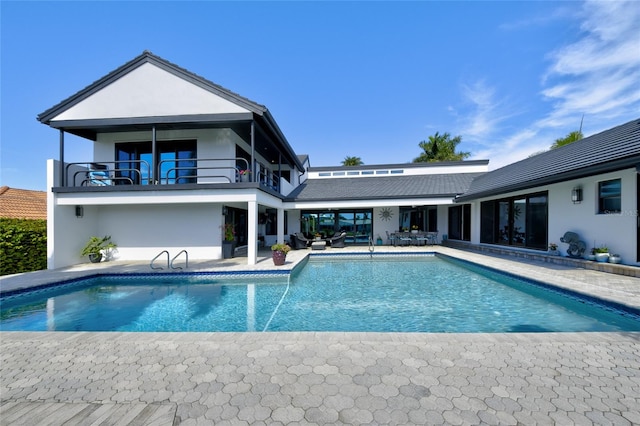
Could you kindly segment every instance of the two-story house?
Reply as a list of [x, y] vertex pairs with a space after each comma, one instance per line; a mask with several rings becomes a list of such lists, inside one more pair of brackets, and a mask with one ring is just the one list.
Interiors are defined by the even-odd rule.
[[[55, 268], [82, 262], [79, 252], [90, 236], [110, 235], [118, 245], [117, 259], [149, 261], [165, 249], [173, 256], [186, 249], [190, 259], [222, 259], [222, 230], [225, 225], [233, 227], [235, 244], [246, 248], [247, 264], [256, 264], [259, 247], [289, 240], [289, 234], [344, 231], [349, 234], [348, 244], [390, 243], [389, 234], [400, 229], [416, 228], [438, 234], [438, 242], [447, 239], [467, 244], [544, 252], [567, 231], [575, 231], [589, 244], [610, 244], [630, 265], [640, 261], [638, 207], [640, 156], [640, 120], [636, 120], [549, 152], [488, 172], [488, 160], [435, 163], [384, 164], [348, 167], [312, 167], [308, 156], [296, 154], [267, 108], [148, 52], [144, 53], [39, 115], [37, 120], [59, 131], [59, 159], [48, 161], [48, 268]], [[65, 138], [67, 134], [80, 136], [93, 146], [93, 157], [79, 163], [65, 162]]]

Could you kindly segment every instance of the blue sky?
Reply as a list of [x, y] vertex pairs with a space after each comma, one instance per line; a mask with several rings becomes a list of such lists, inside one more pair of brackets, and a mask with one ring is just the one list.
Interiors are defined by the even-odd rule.
[[[405, 163], [420, 155], [419, 142], [440, 131], [463, 137], [458, 149], [471, 152], [471, 159], [489, 159], [492, 170], [546, 149], [555, 139], [579, 128], [584, 114], [583, 133], [587, 136], [640, 117], [640, 2], [605, 1], [533, 2], [136, 2], [1, 2], [1, 58], [0, 184], [23, 189], [46, 190], [46, 158], [58, 158], [58, 132], [36, 121], [37, 115], [147, 50], [269, 108], [296, 153], [310, 155], [312, 167], [338, 165], [347, 156], [359, 156], [365, 164]], [[87, 161], [92, 155], [91, 141], [67, 136], [65, 155], [66, 161]]]

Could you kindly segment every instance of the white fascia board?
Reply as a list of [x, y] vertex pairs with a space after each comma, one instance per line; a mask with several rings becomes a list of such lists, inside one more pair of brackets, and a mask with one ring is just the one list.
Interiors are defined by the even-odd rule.
[[[484, 165], [472, 164], [468, 165], [460, 164], [461, 165], [449, 166], [409, 167], [403, 168], [402, 166], [386, 168], [382, 168], [374, 166], [357, 170], [351, 170], [336, 168], [331, 170], [311, 171], [308, 172], [308, 178], [313, 179], [333, 179], [356, 178], [368, 178], [387, 177], [410, 176], [439, 175], [474, 173], [483, 173], [488, 171], [488, 165]], [[391, 173], [392, 170], [402, 170], [402, 173]], [[333, 176], [333, 172], [340, 173], [344, 175]], [[330, 176], [320, 176], [321, 172], [325, 174], [330, 173]], [[372, 174], [363, 175], [362, 172], [372, 172]], [[349, 175], [348, 172], [357, 172], [358, 174]], [[387, 173], [378, 173], [386, 170]]]
[[56, 205], [134, 205], [167, 204], [185, 204], [208, 203], [241, 202], [257, 201], [258, 195], [256, 190], [246, 190], [242, 192], [235, 190], [217, 190], [209, 192], [203, 191], [196, 194], [192, 192], [188, 194], [182, 191], [140, 193], [141, 192], [131, 193], [98, 194], [92, 193], [73, 193], [57, 194], [56, 201]]
[[319, 209], [361, 208], [382, 207], [407, 206], [415, 205], [417, 206], [440, 205], [450, 205], [454, 204], [453, 199], [449, 197], [445, 198], [401, 199], [373, 200], [357, 200], [335, 201], [295, 202], [287, 202], [283, 204], [283, 207], [288, 210], [294, 209], [298, 210]]
[[178, 116], [212, 114], [248, 113], [248, 110], [207, 90], [147, 62], [53, 118], [51, 122], [62, 121], [146, 117]]

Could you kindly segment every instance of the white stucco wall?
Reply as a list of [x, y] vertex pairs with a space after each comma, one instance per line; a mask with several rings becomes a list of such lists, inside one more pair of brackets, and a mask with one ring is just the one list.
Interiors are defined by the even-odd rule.
[[98, 235], [109, 233], [119, 247], [115, 257], [130, 260], [150, 260], [163, 250], [168, 250], [171, 258], [184, 249], [188, 251], [189, 259], [219, 259], [221, 255], [221, 242], [222, 206], [218, 204], [206, 204], [184, 205], [172, 205], [99, 206], [99, 216]]
[[248, 110], [154, 65], [146, 63], [93, 94], [86, 99], [55, 117], [52, 121], [67, 120], [143, 117], [185, 115], [239, 113], [247, 113]]
[[[588, 251], [591, 247], [604, 245], [609, 246], [611, 253], [621, 254], [625, 264], [636, 264], [637, 212], [636, 202], [638, 191], [636, 184], [636, 169], [628, 169], [623, 171], [615, 172], [553, 185], [549, 189], [549, 242], [559, 242], [561, 252], [565, 253], [568, 245], [560, 243], [560, 239], [566, 231], [576, 232], [586, 244]], [[598, 214], [598, 182], [621, 178], [622, 188], [622, 212], [611, 214]], [[578, 186], [582, 187], [583, 193], [583, 201], [579, 204], [572, 204], [571, 199], [571, 189]]]
[[[635, 168], [593, 176], [506, 194], [496, 197], [485, 198], [472, 203], [472, 234], [471, 243], [480, 244], [480, 202], [540, 192], [548, 190], [548, 241], [557, 243], [562, 254], [566, 255], [568, 245], [560, 242], [560, 238], [568, 231], [577, 233], [587, 246], [587, 252], [594, 246], [608, 245], [612, 253], [620, 254], [625, 264], [636, 265], [637, 223], [637, 202], [638, 192]], [[622, 188], [622, 212], [613, 214], [599, 214], [598, 209], [598, 182], [621, 178]], [[581, 187], [583, 192], [583, 201], [577, 205], [571, 201], [571, 192], [574, 187]]]

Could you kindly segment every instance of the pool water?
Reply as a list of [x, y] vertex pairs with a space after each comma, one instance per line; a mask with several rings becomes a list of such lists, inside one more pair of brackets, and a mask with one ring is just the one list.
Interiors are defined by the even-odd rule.
[[312, 256], [305, 266], [289, 278], [238, 278], [221, 280], [214, 276], [182, 275], [110, 276], [95, 278], [63, 288], [47, 290], [1, 299], [0, 330], [113, 331], [293, 331], [428, 332], [488, 332], [574, 332], [597, 331], [640, 331], [640, 316], [635, 312], [626, 312], [477, 267], [471, 267], [434, 256], [347, 259]]

